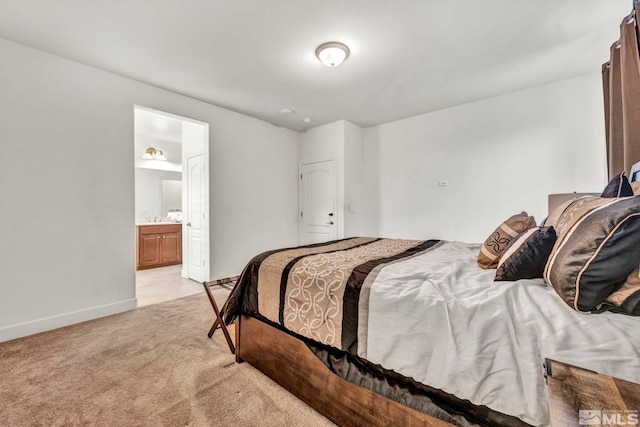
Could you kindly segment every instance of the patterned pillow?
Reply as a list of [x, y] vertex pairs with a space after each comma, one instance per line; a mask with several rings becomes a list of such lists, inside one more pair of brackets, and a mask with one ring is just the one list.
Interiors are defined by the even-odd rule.
[[478, 265], [484, 269], [496, 268], [502, 255], [513, 238], [524, 231], [536, 226], [535, 219], [524, 211], [519, 214], [514, 215], [505, 221], [489, 236], [481, 247], [478, 257]]
[[553, 227], [536, 227], [525, 231], [512, 240], [499, 261], [494, 281], [513, 281], [521, 279], [530, 279], [543, 277], [544, 268], [557, 238], [555, 231]]
[[556, 208], [551, 212], [547, 218], [545, 218], [541, 224], [542, 227], [550, 227], [548, 226], [554, 227], [562, 213], [564, 212], [566, 208], [570, 206], [576, 199], [568, 200]]
[[633, 190], [626, 176], [624, 171], [619, 174], [613, 177], [602, 192], [601, 197], [606, 198], [626, 197], [633, 196], [634, 194]]
[[579, 311], [590, 311], [595, 309], [616, 289], [625, 282], [630, 273], [640, 262], [640, 197], [605, 198], [585, 197], [573, 202], [561, 215], [555, 227], [558, 237], [545, 268], [544, 277], [568, 305]]

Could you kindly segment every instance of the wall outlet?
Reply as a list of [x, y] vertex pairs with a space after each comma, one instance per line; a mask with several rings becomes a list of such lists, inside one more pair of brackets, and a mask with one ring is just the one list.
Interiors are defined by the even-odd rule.
[[448, 180], [438, 180], [438, 186], [441, 187], [445, 187], [449, 185], [449, 184]]

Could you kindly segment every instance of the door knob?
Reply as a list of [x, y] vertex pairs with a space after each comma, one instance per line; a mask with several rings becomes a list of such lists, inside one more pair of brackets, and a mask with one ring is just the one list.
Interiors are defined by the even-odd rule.
[[332, 212], [328, 214], [331, 218], [332, 217], [334, 216], [334, 212], [333, 214]]
[[192, 226], [190, 222], [189, 221], [186, 225], [186, 226], [191, 227]]
[[328, 223], [329, 225], [333, 225], [335, 223], [333, 221], [329, 221]]

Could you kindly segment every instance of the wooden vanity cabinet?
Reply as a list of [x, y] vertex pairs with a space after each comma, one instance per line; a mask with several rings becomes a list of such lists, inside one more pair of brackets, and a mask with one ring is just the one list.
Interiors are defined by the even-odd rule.
[[143, 269], [178, 264], [182, 263], [182, 224], [162, 224], [160, 225], [151, 225], [137, 226], [137, 270]]

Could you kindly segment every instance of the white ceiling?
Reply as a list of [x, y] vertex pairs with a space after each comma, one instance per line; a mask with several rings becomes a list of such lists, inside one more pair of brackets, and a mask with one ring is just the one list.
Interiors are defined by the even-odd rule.
[[[617, 39], [619, 23], [632, 9], [631, 0], [318, 0], [314, 2], [297, 0], [0, 0], [0, 37], [14, 41], [189, 96], [299, 131], [341, 119], [366, 127], [583, 74], [599, 72], [601, 64], [607, 60], [610, 45]], [[327, 41], [341, 41], [351, 48], [351, 56], [339, 68], [325, 68], [314, 56], [315, 47]], [[285, 107], [295, 111], [286, 117], [278, 112]], [[311, 124], [303, 123], [303, 117], [312, 117]]]

